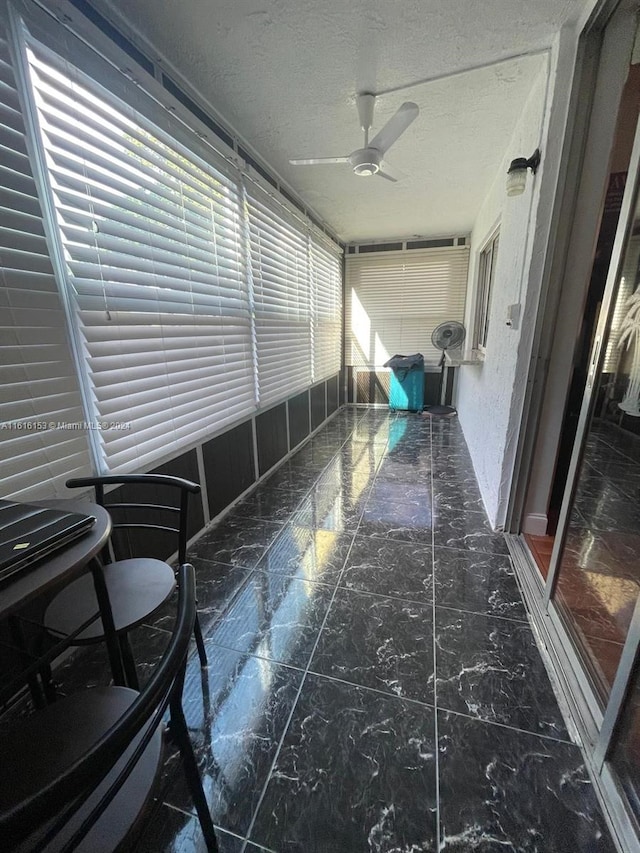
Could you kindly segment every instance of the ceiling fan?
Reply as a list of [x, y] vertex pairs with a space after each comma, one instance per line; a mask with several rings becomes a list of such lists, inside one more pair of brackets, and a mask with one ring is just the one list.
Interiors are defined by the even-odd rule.
[[357, 176], [368, 176], [377, 175], [394, 183], [398, 180], [389, 173], [382, 170], [385, 165], [383, 158], [389, 149], [406, 130], [419, 114], [419, 108], [414, 102], [404, 102], [396, 112], [370, 142], [368, 138], [373, 119], [373, 113], [376, 95], [365, 93], [357, 96], [357, 107], [361, 126], [364, 133], [364, 146], [348, 155], [339, 157], [299, 159], [289, 159], [292, 165], [338, 164], [349, 163]]

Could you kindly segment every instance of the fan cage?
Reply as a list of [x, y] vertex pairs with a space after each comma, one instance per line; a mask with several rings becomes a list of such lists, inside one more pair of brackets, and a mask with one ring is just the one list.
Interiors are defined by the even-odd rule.
[[460, 347], [464, 341], [466, 333], [464, 326], [457, 321], [448, 321], [437, 326], [432, 333], [431, 340], [434, 347], [441, 350]]

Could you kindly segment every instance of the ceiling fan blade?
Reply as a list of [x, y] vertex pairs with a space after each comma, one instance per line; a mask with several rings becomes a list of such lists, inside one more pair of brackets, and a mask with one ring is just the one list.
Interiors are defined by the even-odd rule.
[[394, 177], [388, 173], [387, 173], [380, 170], [376, 173], [376, 175], [385, 179], [392, 182], [397, 182], [397, 178]]
[[392, 167], [385, 159], [380, 162], [380, 170], [384, 176], [393, 180], [396, 182], [405, 180], [407, 178], [407, 174], [395, 166]]
[[290, 159], [289, 163], [293, 165], [309, 165], [322, 164], [345, 163], [349, 163], [349, 157], [331, 157], [329, 158], [320, 158], [298, 159]]
[[419, 114], [419, 108], [414, 102], [404, 102], [397, 111], [386, 124], [369, 143], [369, 147], [374, 148], [384, 154], [406, 130]]

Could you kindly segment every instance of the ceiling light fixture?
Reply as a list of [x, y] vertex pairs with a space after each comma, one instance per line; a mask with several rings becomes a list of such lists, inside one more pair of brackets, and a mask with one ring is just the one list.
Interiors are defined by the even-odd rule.
[[538, 147], [529, 159], [523, 158], [517, 158], [511, 161], [507, 174], [506, 191], [508, 196], [515, 196], [523, 193], [526, 185], [527, 171], [529, 168], [535, 174], [539, 166], [541, 159], [541, 153]]
[[350, 161], [356, 175], [365, 176], [370, 176], [376, 174], [380, 169], [381, 161], [381, 157], [378, 152], [373, 149], [365, 149], [350, 154]]

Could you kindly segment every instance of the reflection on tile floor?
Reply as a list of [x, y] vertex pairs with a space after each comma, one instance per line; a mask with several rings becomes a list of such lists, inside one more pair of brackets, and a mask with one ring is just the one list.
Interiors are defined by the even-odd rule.
[[[204, 673], [192, 656], [185, 683], [185, 710], [223, 853], [370, 853], [460, 851], [543, 853], [609, 853], [613, 851], [578, 749], [569, 739], [531, 631], [503, 539], [488, 526], [459, 424], [378, 410], [343, 410], [279, 471], [196, 543], [191, 555], [200, 581], [199, 604], [210, 664]], [[167, 755], [163, 790], [140, 850], [196, 853], [205, 850], [176, 754]], [[156, 657], [166, 611], [136, 637], [137, 660], [143, 660], [146, 635], [152, 662]]]

